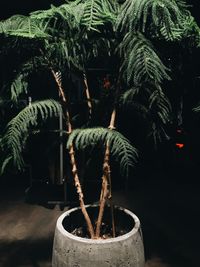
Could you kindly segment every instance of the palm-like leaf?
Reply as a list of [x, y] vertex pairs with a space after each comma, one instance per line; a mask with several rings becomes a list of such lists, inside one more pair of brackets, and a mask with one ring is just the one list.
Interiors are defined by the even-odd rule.
[[[17, 103], [18, 100], [22, 94], [27, 93], [28, 89], [29, 81], [29, 77], [33, 72], [37, 70], [38, 72], [45, 69], [49, 67], [43, 56], [34, 56], [36, 57], [32, 57], [21, 65], [18, 69], [18, 73], [16, 69], [15, 71], [15, 75], [10, 81], [6, 88], [7, 89], [8, 88], [11, 99], [13, 102]], [[6, 89], [6, 94], [7, 94], [7, 90]]]
[[166, 71], [169, 70], [164, 65], [159, 57], [154, 50], [152, 45], [149, 40], [148, 40], [140, 33], [134, 35], [128, 32], [125, 36], [119, 47], [120, 53], [123, 58], [123, 62], [122, 65], [121, 70], [124, 74], [124, 77], [128, 84], [132, 82], [137, 85], [142, 84], [146, 82], [152, 82], [156, 84], [160, 84], [164, 78], [165, 79], [169, 80], [170, 78]]
[[35, 102], [30, 105], [26, 107], [21, 111], [9, 122], [7, 126], [7, 130], [4, 136], [1, 140], [0, 146], [3, 151], [7, 151], [7, 155], [2, 164], [2, 171], [5, 169], [6, 165], [12, 161], [15, 166], [20, 170], [24, 167], [24, 162], [22, 156], [22, 152], [28, 136], [29, 132], [31, 126], [37, 126], [39, 122], [38, 118], [44, 121], [53, 116], [59, 116], [59, 111], [60, 113], [61, 108], [60, 104], [54, 100], [44, 100], [42, 101]]
[[128, 175], [129, 168], [134, 166], [134, 165], [137, 160], [137, 155], [138, 157], [137, 151], [123, 135], [116, 131], [112, 131], [108, 129], [104, 128], [90, 128], [86, 129], [77, 129], [73, 131], [70, 135], [67, 144], [68, 149], [72, 143], [73, 143], [77, 150], [78, 149], [84, 149], [87, 147], [93, 147], [99, 144], [103, 144], [104, 146], [108, 141], [109, 143], [110, 151], [112, 156], [118, 161], [119, 161], [121, 173], [125, 175]]
[[[161, 34], [161, 29], [166, 29], [167, 37], [172, 39], [173, 36], [177, 38], [177, 30], [181, 27], [182, 23], [182, 19], [185, 14], [185, 10], [186, 6], [184, 1], [166, 0], [136, 0], [134, 1], [130, 0], [126, 0], [122, 6], [117, 21], [117, 28], [121, 30], [128, 29], [129, 31], [132, 29], [144, 32], [147, 32], [148, 26], [152, 24], [153, 30]], [[176, 35], [174, 35], [174, 30], [176, 33]]]
[[140, 87], [133, 87], [123, 93], [120, 97], [120, 103], [122, 106], [127, 105], [130, 103], [133, 103], [135, 99], [135, 98], [138, 94], [141, 89]]
[[35, 21], [31, 19], [31, 17], [19, 15], [15, 15], [10, 18], [4, 21], [0, 22], [0, 31], [1, 35], [3, 32], [5, 35], [9, 35], [17, 37], [32, 38], [46, 38], [50, 36], [42, 30], [35, 22]]
[[106, 23], [110, 22], [114, 22], [116, 18], [115, 12], [116, 10], [116, 3], [115, 1], [105, 0], [86, 0], [84, 4], [85, 5], [84, 12], [81, 22], [84, 26], [85, 25], [88, 31], [92, 30], [97, 31], [99, 32], [98, 27], [103, 25]]
[[154, 141], [155, 146], [164, 139], [168, 137], [165, 131], [165, 127], [171, 120], [171, 114], [172, 112], [171, 105], [166, 95], [165, 95], [160, 87], [156, 88], [152, 86], [150, 87], [134, 87], [126, 91], [121, 97], [120, 101], [122, 105], [129, 109], [131, 108], [132, 112], [138, 113], [140, 117], [142, 116], [144, 120], [148, 121], [150, 126], [150, 131], [149, 136], [152, 136]]
[[[155, 90], [151, 95], [149, 99], [149, 108], [150, 110], [154, 110], [154, 113], [159, 117], [163, 124], [167, 124], [170, 120], [170, 115], [172, 111], [171, 109], [171, 105], [165, 94], [163, 93], [161, 89], [157, 89], [159, 90]], [[155, 111], [156, 108], [156, 113]]]
[[195, 20], [193, 16], [190, 15], [186, 17], [183, 23], [183, 37], [189, 39], [189, 45], [193, 46], [200, 47], [200, 29]]
[[11, 84], [10, 90], [11, 92], [11, 99], [13, 102], [17, 102], [18, 99], [21, 94], [26, 93], [27, 93], [27, 88], [28, 84], [26, 79], [26, 75], [24, 75], [21, 73], [20, 73]]

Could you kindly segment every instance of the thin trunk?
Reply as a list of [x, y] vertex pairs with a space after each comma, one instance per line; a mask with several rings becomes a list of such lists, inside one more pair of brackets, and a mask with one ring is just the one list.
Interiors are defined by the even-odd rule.
[[[74, 180], [75, 185], [79, 196], [80, 206], [84, 217], [86, 221], [87, 227], [91, 238], [94, 239], [95, 235], [94, 233], [94, 229], [90, 218], [85, 207], [84, 198], [82, 191], [82, 189], [78, 175], [76, 163], [74, 153], [75, 155], [74, 149], [72, 144], [69, 150], [69, 152], [70, 159], [72, 166], [72, 172]], [[41, 54], [43, 55], [49, 65], [51, 72], [57, 84], [59, 92], [59, 93], [64, 107], [65, 105], [66, 107], [67, 101], [64, 91], [62, 87], [62, 83], [60, 77], [58, 77], [58, 75], [53, 69], [49, 61], [46, 57], [41, 49], [40, 50]], [[72, 128], [69, 111], [65, 107], [66, 123], [66, 127], [69, 134], [72, 132]]]
[[[102, 188], [100, 198], [99, 212], [98, 216], [96, 229], [95, 234], [96, 238], [99, 238], [101, 229], [102, 221], [106, 203], [109, 198], [111, 208], [112, 228], [112, 234], [114, 238], [115, 236], [115, 226], [113, 206], [112, 199], [111, 178], [110, 173], [111, 173], [110, 169], [110, 165], [109, 161], [110, 153], [109, 141], [108, 140], [106, 144], [105, 153], [103, 167], [102, 186]], [[111, 115], [111, 118], [110, 123], [108, 128], [111, 130], [115, 129], [116, 109], [114, 109]]]
[[[84, 195], [83, 194], [82, 189], [78, 175], [78, 172], [75, 157], [75, 153], [73, 145], [71, 145], [69, 151], [70, 159], [72, 167], [72, 172], [77, 192], [79, 196], [79, 200], [81, 209], [84, 217], [86, 221], [88, 230], [91, 238], [94, 239], [95, 237], [93, 225], [92, 226], [91, 220], [85, 207], [84, 199]], [[67, 104], [67, 100], [65, 96], [64, 90], [63, 90], [61, 82], [57, 75], [53, 69], [51, 69], [51, 71], [57, 84], [62, 101], [65, 104]], [[72, 127], [70, 119], [70, 115], [67, 109], [66, 112], [66, 118], [67, 122], [66, 124], [69, 135], [72, 131]]]
[[83, 76], [83, 77], [85, 88], [85, 90], [87, 102], [89, 115], [89, 119], [91, 119], [92, 111], [92, 106], [90, 94], [88, 85], [86, 73], [84, 71]]
[[116, 110], [115, 108], [112, 112], [111, 116], [110, 125], [107, 127], [112, 130], [115, 129], [115, 125], [116, 115]]
[[89, 216], [85, 207], [84, 199], [84, 195], [83, 194], [82, 189], [78, 175], [78, 172], [75, 159], [75, 154], [74, 150], [73, 145], [71, 145], [69, 151], [70, 158], [72, 166], [72, 171], [74, 179], [75, 185], [79, 198], [80, 206], [85, 219], [87, 224], [88, 230], [90, 234], [90, 236], [93, 240], [95, 238], [94, 229]]
[[99, 207], [99, 211], [96, 228], [95, 235], [96, 239], [100, 237], [100, 234], [102, 222], [105, 206], [110, 193], [109, 186], [110, 164], [109, 166], [109, 155], [110, 153], [109, 146], [106, 146], [106, 149], [104, 159], [103, 169], [102, 184], [102, 189], [100, 203]]

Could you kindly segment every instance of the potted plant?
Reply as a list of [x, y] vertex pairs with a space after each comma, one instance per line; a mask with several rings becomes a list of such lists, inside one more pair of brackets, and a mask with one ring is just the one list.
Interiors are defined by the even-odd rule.
[[[53, 6], [47, 10], [41, 10], [31, 13], [27, 16], [17, 15], [1, 22], [0, 26], [2, 38], [6, 45], [7, 53], [16, 49], [20, 56], [14, 70], [3, 89], [2, 94], [16, 104], [21, 96], [27, 97], [32, 94], [35, 87], [33, 80], [34, 75], [43, 73], [47, 79], [51, 80], [53, 91], [46, 89], [42, 96], [38, 92], [39, 100], [31, 102], [17, 113], [8, 124], [1, 141], [1, 150], [5, 156], [1, 165], [2, 171], [13, 163], [18, 170], [22, 170], [24, 165], [23, 150], [30, 134], [40, 133], [38, 127], [50, 118], [58, 116], [62, 113], [65, 128], [60, 132], [62, 136], [62, 142], [66, 143], [67, 157], [71, 170], [69, 174], [73, 179], [78, 196], [80, 207], [66, 212], [58, 220], [55, 233], [53, 261], [53, 266], [136, 266], [140, 267], [144, 266], [144, 254], [139, 219], [131, 212], [112, 205], [111, 176], [111, 169], [113, 160], [117, 162], [122, 176], [128, 176], [137, 161], [138, 155], [138, 150], [131, 141], [121, 133], [126, 133], [120, 126], [126, 115], [123, 109], [131, 111], [141, 117], [148, 122], [146, 136], [150, 136], [156, 144], [164, 138], [168, 138], [167, 127], [172, 121], [172, 115], [171, 106], [163, 88], [170, 85], [170, 63], [166, 58], [168, 52], [163, 53], [160, 45], [170, 46], [174, 43], [179, 46], [183, 44], [188, 46], [192, 39], [194, 46], [199, 45], [199, 29], [188, 9], [184, 1], [163, 0], [155, 1], [143, 1], [79, 0], [67, 2], [59, 6]], [[80, 178], [80, 169], [84, 162], [80, 157], [79, 151], [84, 151], [84, 157], [91, 158], [91, 149], [99, 155], [102, 180], [98, 205], [86, 205]], [[99, 67], [104, 69], [104, 77], [99, 78], [97, 73], [88, 79], [91, 70]], [[74, 76], [78, 79], [80, 87], [77, 94], [77, 85], [73, 80]], [[89, 89], [92, 82], [97, 88]], [[121, 229], [120, 224], [125, 222], [125, 227]], [[50, 95], [52, 99], [47, 99], [46, 95]], [[79, 122], [74, 121], [79, 116]], [[36, 79], [39, 87], [40, 80]]]

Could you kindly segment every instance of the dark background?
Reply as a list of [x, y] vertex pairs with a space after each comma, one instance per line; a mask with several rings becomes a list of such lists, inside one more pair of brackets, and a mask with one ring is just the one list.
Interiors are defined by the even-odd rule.
[[[200, 123], [199, 116], [190, 110], [200, 97], [200, 82], [198, 77], [200, 76], [200, 60], [199, 51], [194, 51], [192, 59], [192, 64], [188, 65], [187, 74], [189, 78], [185, 78], [185, 85], [188, 89], [188, 93], [185, 96], [185, 107], [183, 116], [184, 122], [184, 126], [181, 133], [178, 133], [176, 127], [173, 130], [173, 138], [168, 142], [164, 143], [156, 153], [151, 151], [145, 155], [136, 168], [133, 179], [129, 181], [129, 200], [134, 209], [141, 220], [143, 225], [144, 239], [147, 259], [157, 255], [167, 262], [173, 267], [199, 267], [200, 265], [198, 257], [199, 253], [199, 225], [200, 221], [199, 217], [200, 209], [199, 201], [200, 155]], [[22, 14], [26, 15], [30, 12], [40, 9], [48, 9], [51, 4], [58, 5], [64, 1], [36, 0], [32, 1], [28, 0], [14, 0], [12, 1], [1, 1], [0, 6], [0, 19], [5, 19], [15, 14]], [[3, 177], [0, 182], [1, 190], [1, 200], [7, 199], [9, 195], [13, 199], [19, 185], [23, 190], [30, 186], [30, 178], [28, 172], [19, 177], [13, 176], [9, 176]], [[28, 197], [29, 202], [41, 204], [46, 206], [48, 200], [52, 200], [52, 192], [48, 191], [41, 183]], [[200, 26], [200, 2], [197, 0], [187, 1], [192, 5], [191, 12]], [[54, 198], [56, 189], [59, 197], [63, 198], [63, 189], [53, 187]], [[184, 148], [180, 149], [176, 147], [176, 143], [184, 143]], [[114, 181], [114, 188], [118, 193], [119, 187], [117, 181]], [[41, 173], [37, 169], [37, 173]], [[25, 194], [24, 190], [21, 194]]]
[[[9, 0], [10, 1], [1, 1], [0, 8], [0, 19], [5, 19], [15, 14], [22, 14], [26, 15], [30, 12], [40, 9], [47, 9], [49, 8], [51, 4], [56, 5], [56, 6], [63, 3], [63, 1], [59, 0], [27, 0], [29, 1], [23, 0], [17, 0], [13, 1]], [[187, 0], [189, 1], [185, 1], [192, 7], [190, 9], [193, 15], [199, 24], [200, 20], [199, 12], [200, 10], [200, 5], [199, 1], [195, 0]]]

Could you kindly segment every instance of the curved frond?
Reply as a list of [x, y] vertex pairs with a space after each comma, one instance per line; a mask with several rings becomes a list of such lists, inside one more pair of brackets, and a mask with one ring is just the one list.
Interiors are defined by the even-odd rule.
[[192, 109], [193, 111], [198, 113], [199, 111], [200, 113], [200, 102], [197, 106]]
[[17, 37], [32, 38], [46, 38], [50, 36], [47, 34], [39, 28], [39, 26], [34, 22], [36, 21], [32, 20], [30, 16], [16, 15], [14, 15], [8, 19], [1, 22], [0, 23], [0, 33], [4, 33], [5, 35], [9, 35]]
[[189, 15], [187, 16], [186, 16], [184, 21], [183, 22], [183, 26], [182, 30], [183, 32], [183, 36], [184, 38], [189, 40], [189, 44], [192, 48], [192, 46], [200, 47], [200, 29], [199, 27], [194, 19], [194, 17], [190, 15]]
[[140, 88], [138, 87], [134, 87], [124, 92], [120, 97], [120, 102], [122, 105], [126, 105], [131, 102], [133, 102], [134, 99], [136, 95], [138, 95], [139, 90], [140, 92]]
[[13, 79], [11, 80], [10, 81], [8, 85], [6, 86], [10, 92], [11, 98], [11, 99], [13, 102], [17, 102], [22, 93], [27, 93], [28, 87], [28, 78], [33, 72], [37, 70], [38, 71], [47, 67], [47, 64], [42, 56], [34, 56], [36, 57], [32, 57], [24, 63], [19, 67], [19, 71], [15, 70], [17, 73]]
[[128, 139], [118, 132], [113, 130], [112, 131], [108, 129], [104, 128], [90, 128], [86, 129], [77, 129], [73, 131], [70, 135], [67, 144], [68, 149], [72, 143], [73, 143], [76, 149], [84, 149], [87, 147], [91, 147], [95, 146], [99, 144], [105, 145], [108, 141], [109, 143], [111, 155], [119, 162], [120, 166], [120, 170], [122, 174], [127, 175], [128, 175], [129, 168], [133, 167], [136, 161], [138, 156], [137, 151], [130, 143]]
[[153, 138], [154, 146], [157, 147], [159, 143], [160, 143], [164, 140], [169, 140], [170, 138], [167, 134], [163, 126], [158, 124], [158, 123], [153, 122], [152, 125], [151, 131], [149, 135], [149, 137], [152, 137]]
[[164, 93], [163, 93], [161, 89], [156, 89], [151, 95], [149, 99], [149, 109], [155, 113], [153, 114], [157, 114], [157, 115], [162, 122], [163, 124], [167, 124], [170, 120], [171, 112], [172, 112], [171, 105], [168, 99]]
[[28, 84], [26, 79], [27, 77], [21, 73], [20, 73], [12, 83], [11, 86], [10, 91], [11, 89], [11, 99], [13, 102], [17, 102], [18, 98], [21, 94], [25, 92], [25, 93], [27, 92], [27, 88]]
[[181, 27], [182, 21], [182, 17], [185, 15], [186, 11], [185, 12], [186, 6], [185, 1], [165, 0], [126, 0], [122, 6], [117, 19], [117, 28], [121, 31], [129, 29], [129, 31], [132, 29], [144, 32], [148, 31], [148, 27], [151, 23], [153, 29], [159, 33], [162, 28], [166, 29], [166, 34], [167, 32], [168, 37], [173, 38], [173, 30]]
[[150, 136], [152, 136], [154, 141], [154, 145], [157, 146], [157, 144], [163, 141], [163, 139], [169, 139], [169, 137], [166, 132], [165, 129], [167, 124], [168, 124], [172, 121], [171, 114], [172, 114], [172, 110], [171, 105], [167, 97], [159, 87], [156, 91], [155, 89], [154, 92], [150, 95], [149, 100], [149, 112], [152, 118], [152, 120]]
[[61, 5], [57, 7], [51, 5], [51, 8], [47, 10], [41, 10], [35, 11], [31, 13], [30, 14], [31, 19], [39, 26], [41, 30], [48, 34], [53, 38], [56, 36], [58, 37], [64, 35], [69, 37], [70, 35], [70, 30], [78, 30], [80, 26], [80, 21], [83, 15], [84, 8], [84, 4], [80, 2], [82, 1], [76, 0], [78, 1], [69, 2], [65, 4]]
[[24, 162], [22, 156], [22, 152], [28, 136], [30, 127], [38, 125], [38, 119], [45, 121], [48, 117], [59, 116], [59, 111], [60, 113], [61, 108], [60, 104], [54, 100], [44, 100], [42, 101], [37, 101], [26, 107], [21, 111], [8, 123], [6, 132], [1, 141], [1, 146], [2, 150], [7, 151], [7, 156], [4, 160], [2, 166], [3, 170], [8, 163], [8, 162], [12, 161], [15, 166], [20, 170], [24, 167]]
[[85, 5], [84, 12], [81, 22], [84, 26], [85, 25], [88, 31], [92, 30], [97, 31], [99, 31], [98, 27], [103, 25], [108, 22], [114, 22], [116, 18], [116, 13], [115, 15], [116, 9], [116, 3], [115, 1], [107, 0], [86, 0], [84, 4]]
[[123, 58], [122, 67], [121, 65], [121, 70], [124, 74], [124, 78], [129, 85], [132, 81], [135, 85], [139, 85], [145, 82], [151, 82], [155, 84], [159, 84], [165, 79], [170, 80], [170, 76], [166, 72], [170, 70], [164, 65], [159, 57], [156, 53], [150, 41], [146, 39], [143, 35], [139, 33], [134, 35], [129, 33], [125, 35], [125, 36], [122, 42], [120, 43], [119, 48], [120, 53]]

